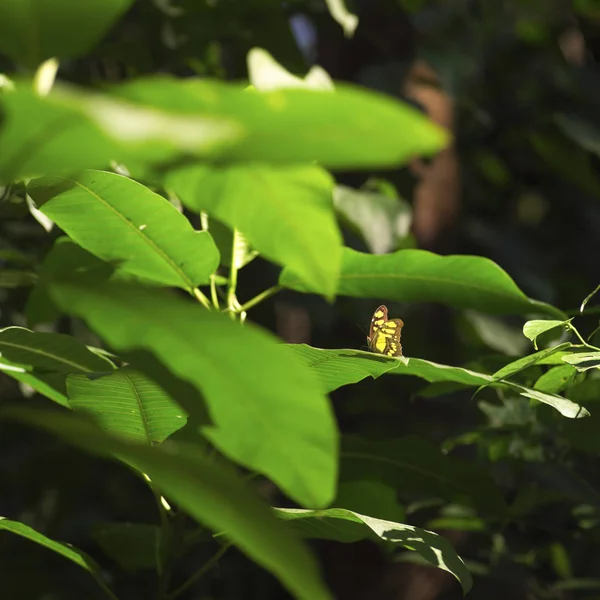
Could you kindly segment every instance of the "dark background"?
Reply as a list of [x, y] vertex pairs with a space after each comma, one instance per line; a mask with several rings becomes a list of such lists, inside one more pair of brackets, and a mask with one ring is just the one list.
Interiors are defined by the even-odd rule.
[[[246, 79], [246, 52], [255, 45], [266, 49], [289, 70], [303, 75], [311, 64], [321, 64], [334, 79], [352, 81], [407, 100], [453, 131], [454, 144], [439, 157], [390, 172], [335, 173], [339, 182], [359, 188], [372, 176], [387, 178], [413, 206], [413, 229], [404, 244], [444, 253], [486, 255], [505, 269], [527, 295], [573, 311], [600, 280], [600, 179], [597, 154], [600, 150], [600, 4], [593, 1], [539, 0], [404, 0], [363, 0], [349, 3], [361, 20], [353, 39], [346, 38], [321, 0], [138, 1], [89, 56], [61, 63], [59, 78], [94, 87], [152, 73]], [[336, 390], [333, 399], [342, 431], [379, 439], [414, 433], [439, 443], [472, 430], [478, 433], [477, 441], [454, 452], [489, 467], [511, 502], [530, 481], [539, 482], [538, 494], [520, 521], [487, 524], [483, 531], [472, 532], [456, 526], [439, 531], [449, 537], [476, 575], [472, 599], [600, 597], [600, 591], [557, 591], [552, 585], [565, 576], [600, 579], [599, 533], [595, 524], [600, 482], [595, 460], [560, 451], [553, 420], [482, 410], [471, 393], [437, 390], [412, 379], [384, 378]], [[155, 585], [152, 572], [122, 572], [89, 537], [92, 526], [101, 520], [156, 523], [155, 505], [145, 486], [120, 466], [86, 456], [56, 440], [11, 424], [0, 426], [0, 514], [23, 521], [56, 539], [67, 540], [90, 553], [115, 576], [111, 582], [120, 598], [153, 598]], [[315, 543], [336, 598], [431, 600], [460, 597], [459, 587], [446, 572], [393, 560], [382, 550], [367, 542], [353, 545]], [[492, 372], [520, 351], [508, 341], [503, 346], [476, 313], [463, 313], [438, 306], [389, 304], [390, 316], [403, 318], [405, 354]], [[327, 348], [364, 347], [371, 313], [385, 298], [364, 301], [340, 297], [333, 306], [320, 299], [286, 292], [253, 309], [249, 318], [279, 333], [284, 339]], [[87, 574], [64, 560], [25, 541], [0, 535], [0, 590], [2, 598], [47, 600], [102, 597]], [[214, 572], [182, 599], [246, 599], [287, 597], [272, 578], [231, 549]], [[17, 188], [0, 201], [0, 250], [14, 249], [25, 255], [35, 270], [56, 235], [47, 235], [30, 216]], [[258, 258], [240, 274], [241, 301], [276, 283], [277, 269]], [[29, 288], [0, 289], [0, 325], [25, 324], [22, 314]], [[414, 503], [408, 507], [407, 523], [424, 526], [450, 508], [438, 504], [423, 508]], [[184, 558], [177, 576], [181, 579], [214, 553], [210, 543]], [[21, 395], [15, 383], [0, 374], [0, 397], [11, 399]], [[590, 333], [599, 323], [593, 309], [577, 321], [580, 331]], [[508, 318], [493, 321], [503, 332], [518, 332], [523, 320]], [[368, 250], [355, 232], [345, 230], [346, 244]], [[81, 332], [81, 323], [62, 320], [60, 331]], [[0, 56], [0, 72], [13, 72], [14, 66]], [[547, 495], [559, 498], [546, 506]]]

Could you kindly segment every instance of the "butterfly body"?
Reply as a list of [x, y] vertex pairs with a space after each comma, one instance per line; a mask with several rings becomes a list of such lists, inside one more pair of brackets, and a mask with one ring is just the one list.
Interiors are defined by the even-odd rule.
[[369, 336], [367, 338], [369, 349], [373, 352], [383, 354], [391, 357], [402, 356], [402, 347], [400, 342], [401, 336], [401, 331], [404, 324], [401, 319], [388, 319], [388, 310], [385, 305], [381, 305], [375, 311], [371, 320]]

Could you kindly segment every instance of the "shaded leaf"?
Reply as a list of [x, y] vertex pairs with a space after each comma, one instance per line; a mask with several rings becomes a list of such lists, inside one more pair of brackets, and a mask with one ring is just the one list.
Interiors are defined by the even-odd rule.
[[[176, 376], [193, 385], [205, 398], [214, 427], [205, 428], [204, 433], [224, 454], [253, 470], [266, 474], [298, 501], [311, 505], [324, 505], [332, 499], [336, 477], [337, 433], [330, 406], [313, 374], [271, 336], [251, 324], [242, 326], [223, 315], [213, 313], [159, 289], [111, 283], [99, 283], [85, 280], [55, 283], [50, 290], [54, 300], [67, 312], [81, 317], [117, 351], [145, 350], [151, 353]], [[183, 404], [190, 417], [196, 416], [196, 406]]]
[[123, 568], [130, 571], [136, 571], [140, 569], [156, 569], [161, 530], [158, 526], [154, 525], [138, 523], [102, 523], [94, 528], [93, 537], [101, 547], [105, 554], [117, 562]]
[[276, 509], [279, 518], [291, 521], [305, 536], [310, 537], [348, 541], [374, 537], [403, 546], [408, 549], [417, 552], [431, 564], [452, 574], [459, 582], [465, 594], [472, 588], [472, 578], [464, 563], [446, 539], [432, 532], [405, 524], [378, 519], [347, 510], [333, 508], [328, 510], [313, 511], [294, 509]]
[[186, 421], [185, 414], [178, 405], [162, 388], [142, 374], [128, 367], [106, 373], [102, 373], [71, 375], [67, 376], [67, 393], [71, 407], [76, 411], [81, 410], [92, 415], [101, 428], [113, 434], [123, 436], [137, 442], [150, 444], [163, 442], [170, 435], [185, 425]]
[[398, 439], [380, 442], [368, 441], [355, 437], [344, 437], [341, 454], [341, 480], [370, 478], [383, 482], [395, 488], [403, 499], [410, 500], [427, 495], [476, 506], [486, 512], [498, 515], [504, 511], [505, 504], [499, 490], [485, 469], [469, 462], [445, 455], [435, 446], [426, 440], [415, 436], [408, 436]]
[[103, 581], [102, 574], [100, 569], [93, 559], [82, 551], [75, 548], [71, 545], [53, 540], [30, 527], [22, 523], [4, 518], [0, 516], [0, 530], [7, 531], [20, 536], [48, 549], [60, 555], [81, 567], [90, 573], [107, 596], [112, 599], [117, 599]]
[[17, 63], [33, 68], [43, 61], [51, 57], [64, 58], [81, 55], [90, 50], [120, 16], [129, 8], [133, 0], [89, 0], [79, 3], [74, 3], [70, 0], [29, 0], [25, 2], [18, 0], [4, 0], [0, 5], [0, 51], [13, 59]]
[[4, 408], [0, 413], [0, 417], [14, 419], [59, 436], [87, 451], [104, 456], [117, 456], [147, 475], [162, 492], [178, 504], [191, 516], [214, 531], [221, 532], [257, 563], [270, 571], [297, 597], [303, 600], [329, 600], [331, 596], [320, 579], [316, 563], [306, 547], [296, 536], [273, 516], [272, 512], [232, 471], [209, 459], [197, 447], [169, 444], [169, 449], [136, 444], [112, 436], [99, 429], [93, 422], [65, 412]]
[[540, 377], [537, 380], [534, 386], [534, 389], [548, 393], [557, 393], [563, 390], [573, 379], [576, 371], [571, 365], [563, 365], [561, 366], [557, 366], [550, 369]]

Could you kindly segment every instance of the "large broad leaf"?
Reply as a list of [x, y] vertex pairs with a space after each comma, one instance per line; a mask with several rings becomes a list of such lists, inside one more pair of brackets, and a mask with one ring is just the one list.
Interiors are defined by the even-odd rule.
[[73, 338], [62, 334], [35, 332], [19, 327], [10, 327], [0, 331], [0, 371], [1, 371], [65, 407], [69, 406], [66, 394], [65, 378], [67, 373], [89, 373], [100, 370], [105, 371], [114, 367], [111, 362], [95, 353]]
[[268, 258], [290, 269], [312, 289], [331, 297], [335, 290], [335, 283], [339, 274], [342, 250], [342, 239], [333, 213], [332, 202], [333, 181], [325, 171], [315, 166], [272, 167], [267, 165], [252, 164], [248, 165], [224, 167], [194, 166], [174, 172], [167, 180], [167, 185], [175, 191], [185, 205], [197, 211], [204, 211], [243, 233], [252, 247]]
[[129, 367], [106, 373], [100, 373], [85, 375], [68, 375], [67, 380], [67, 393], [71, 407], [76, 411], [81, 410], [93, 415], [100, 426], [111, 433], [124, 436], [134, 441], [150, 444], [163, 442], [167, 437], [186, 424], [185, 414], [178, 405], [162, 388], [142, 374]]
[[[563, 397], [529, 388], [504, 379], [513, 373], [510, 369], [501, 370], [492, 376], [460, 367], [440, 364], [417, 358], [408, 357], [390, 358], [379, 354], [348, 349], [326, 350], [298, 344], [288, 346], [303, 362], [317, 373], [324, 390], [328, 393], [344, 385], [357, 382], [369, 376], [376, 378], [383, 374], [416, 376], [432, 383], [447, 382], [469, 387], [476, 387], [492, 385], [510, 387], [521, 395], [538, 400], [553, 407], [566, 417], [573, 418], [588, 416], [589, 412], [579, 405]], [[511, 363], [517, 371], [549, 357], [550, 351], [543, 351], [537, 355], [532, 355]], [[552, 350], [558, 353], [563, 348], [571, 345], [567, 343]]]
[[498, 489], [486, 470], [470, 462], [464, 461], [445, 455], [435, 446], [426, 440], [415, 436], [407, 436], [399, 439], [380, 442], [369, 441], [354, 437], [344, 437], [341, 454], [341, 479], [363, 479], [368, 478], [381, 481], [395, 488], [402, 499], [407, 501], [426, 495], [441, 497], [447, 500], [475, 506], [486, 512], [497, 516], [502, 514], [505, 508], [504, 501]]
[[366, 538], [391, 542], [402, 546], [419, 554], [429, 563], [452, 574], [459, 582], [465, 594], [472, 588], [472, 578], [464, 563], [447, 540], [435, 533], [414, 526], [374, 518], [344, 509], [333, 508], [328, 510], [313, 511], [293, 509], [275, 509], [280, 518], [290, 521], [305, 537], [351, 542]]
[[0, 516], [0, 531], [5, 531], [13, 533], [40, 545], [60, 555], [81, 567], [90, 573], [109, 598], [116, 600], [116, 598], [104, 582], [101, 571], [99, 567], [94, 560], [82, 551], [75, 548], [69, 544], [56, 541], [51, 539], [30, 527], [22, 523], [4, 518]]
[[[561, 311], [547, 304], [528, 298], [517, 286], [507, 273], [490, 259], [473, 256], [440, 256], [424, 250], [403, 250], [387, 255], [371, 255], [345, 248], [342, 260], [342, 267], [336, 290], [338, 295], [368, 298], [380, 298], [402, 302], [438, 302], [461, 308], [471, 308], [486, 312], [501, 314], [519, 314], [533, 312], [542, 312], [563, 317]], [[279, 281], [283, 286], [299, 291], [312, 291], [289, 270], [284, 270]]]
[[0, 96], [0, 108], [3, 113], [3, 126], [0, 132], [0, 182], [32, 177], [65, 171], [72, 174], [86, 168], [107, 168], [112, 160], [127, 164], [152, 164], [174, 160], [182, 154], [210, 155], [220, 145], [232, 143], [242, 135], [241, 126], [230, 118], [207, 116], [198, 110], [191, 114], [180, 114], [175, 109], [165, 111], [62, 85], [55, 85], [48, 96], [41, 97], [33, 93], [30, 84], [25, 83]]
[[158, 447], [134, 444], [105, 433], [89, 420], [78, 418], [74, 415], [49, 411], [4, 408], [0, 413], [0, 417], [16, 419], [59, 436], [91, 452], [105, 456], [118, 457], [147, 475], [161, 491], [190, 515], [214, 531], [222, 533], [257, 563], [270, 571], [298, 598], [305, 600], [329, 600], [330, 596], [319, 576], [315, 561], [300, 540], [272, 514], [271, 510], [230, 470], [210, 460], [198, 447], [170, 444], [168, 451]]
[[317, 161], [328, 167], [347, 168], [378, 166], [397, 166], [420, 154], [430, 154], [442, 149], [448, 141], [448, 134], [408, 104], [377, 93], [354, 86], [339, 84], [333, 93], [303, 89], [286, 89], [267, 92], [246, 91], [240, 86], [190, 78], [183, 81], [164, 77], [154, 77], [125, 84], [115, 89], [115, 93], [130, 100], [181, 113], [206, 115], [218, 119], [230, 119], [240, 124], [244, 137], [226, 149], [221, 147], [220, 158], [228, 160], [245, 160], [281, 163]]
[[[315, 376], [271, 336], [250, 324], [243, 326], [222, 315], [207, 311], [199, 306], [158, 289], [148, 289], [120, 284], [81, 280], [54, 284], [50, 289], [55, 301], [67, 312], [81, 317], [117, 351], [144, 350], [150, 352], [178, 377], [194, 385], [205, 397], [214, 426], [205, 430], [206, 434], [222, 452], [245, 466], [268, 475], [291, 496], [306, 505], [323, 506], [333, 498], [337, 464], [337, 433], [330, 406]], [[195, 406], [183, 405], [191, 416], [195, 416]]]
[[75, 2], [68, 0], [3, 0], [0, 4], [0, 50], [17, 62], [30, 67], [34, 67], [44, 60], [51, 57], [64, 58], [85, 53], [91, 48], [131, 4], [133, 0], [87, 0], [83, 2]]
[[190, 290], [201, 284], [206, 284], [219, 263], [218, 251], [209, 233], [194, 230], [187, 219], [165, 199], [142, 185], [126, 177], [108, 172], [88, 170], [75, 177], [46, 177], [34, 180], [28, 186], [28, 192], [44, 213], [81, 246], [105, 261], [119, 263], [121, 268], [141, 277], [167, 285], [177, 286]]

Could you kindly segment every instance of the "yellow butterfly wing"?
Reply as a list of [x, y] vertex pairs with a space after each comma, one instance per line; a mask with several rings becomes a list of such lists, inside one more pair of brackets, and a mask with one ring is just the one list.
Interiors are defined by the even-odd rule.
[[402, 356], [402, 347], [400, 342], [401, 336], [401, 331], [404, 324], [401, 319], [388, 319], [388, 311], [386, 305], [381, 305], [374, 313], [371, 322], [369, 335], [367, 339], [369, 347], [371, 351], [393, 357]]

